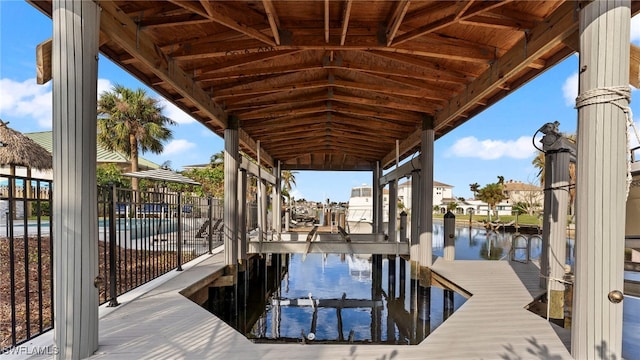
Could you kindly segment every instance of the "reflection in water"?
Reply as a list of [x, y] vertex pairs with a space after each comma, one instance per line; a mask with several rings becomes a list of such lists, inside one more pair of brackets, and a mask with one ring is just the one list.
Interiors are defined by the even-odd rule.
[[375, 255], [344, 256], [342, 262], [340, 255], [308, 254], [303, 262], [301, 254], [283, 256], [271, 255], [271, 267], [263, 260], [259, 260], [245, 272], [238, 272], [238, 287], [211, 287], [209, 293], [209, 300], [205, 307], [255, 342], [355, 343], [402, 344], [418, 344], [465, 301], [464, 297], [452, 292], [445, 294], [442, 289], [434, 287], [422, 287], [416, 279], [407, 279], [410, 264], [400, 257]]

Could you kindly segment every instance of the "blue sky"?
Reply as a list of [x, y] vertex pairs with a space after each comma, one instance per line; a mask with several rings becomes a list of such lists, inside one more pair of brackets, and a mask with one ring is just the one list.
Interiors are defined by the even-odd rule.
[[[470, 197], [469, 184], [477, 182], [482, 186], [497, 181], [497, 176], [504, 176], [505, 180], [515, 180], [527, 183], [537, 183], [537, 170], [530, 164], [536, 153], [531, 139], [538, 128], [546, 122], [560, 121], [560, 131], [575, 133], [577, 113], [573, 106], [577, 91], [578, 56], [572, 56], [435, 142], [435, 180], [454, 186], [453, 191], [455, 197]], [[0, 119], [10, 122], [10, 127], [21, 132], [51, 131], [51, 82], [45, 85], [37, 85], [35, 81], [35, 46], [52, 36], [52, 21], [24, 1], [0, 0]], [[170, 160], [172, 168], [181, 170], [181, 166], [208, 162], [211, 155], [223, 150], [223, 140], [177, 108], [165, 101], [165, 115], [177, 121], [178, 125], [172, 128], [175, 137], [165, 145], [164, 153], [158, 155], [147, 153], [142, 156], [160, 164]], [[293, 192], [294, 197], [322, 201], [327, 198], [333, 201], [347, 201], [353, 186], [372, 183], [372, 175], [368, 172], [321, 172], [301, 171], [296, 174], [296, 187]], [[140, 82], [102, 56], [99, 62], [99, 92], [110, 89], [113, 84], [121, 84], [131, 88], [145, 87]], [[632, 43], [640, 42], [640, 17], [632, 19]], [[634, 114], [640, 114], [639, 105], [632, 100], [631, 106]], [[147, 89], [150, 95], [161, 98], [151, 90]], [[632, 98], [639, 93], [633, 90]]]

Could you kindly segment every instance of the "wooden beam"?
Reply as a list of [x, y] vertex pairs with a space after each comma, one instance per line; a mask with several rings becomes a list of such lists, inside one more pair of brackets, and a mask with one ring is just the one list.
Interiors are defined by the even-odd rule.
[[36, 64], [37, 84], [41, 85], [46, 83], [52, 79], [52, 38], [51, 38], [37, 45], [36, 50]]
[[329, 44], [330, 36], [330, 28], [329, 15], [329, 11], [330, 5], [329, 0], [325, 0], [324, 3], [324, 35], [325, 43]]
[[436, 114], [436, 130], [462, 113], [472, 105], [503, 84], [507, 80], [528, 66], [542, 55], [559, 44], [567, 37], [577, 31], [578, 23], [574, 13], [576, 4], [570, 3], [564, 3], [545, 21], [540, 24], [529, 33], [527, 37], [524, 37], [479, 77], [467, 86], [465, 91], [450, 101], [450, 105]]
[[394, 10], [390, 20], [388, 21], [388, 25], [385, 33], [386, 35], [386, 45], [390, 47], [404, 18], [411, 2], [410, 0], [403, 0], [397, 2]]
[[342, 18], [342, 28], [340, 40], [340, 45], [342, 46], [345, 44], [347, 33], [349, 22], [352, 4], [352, 0], [346, 0], [343, 11]]
[[629, 80], [630, 84], [636, 88], [640, 88], [640, 47], [630, 43], [630, 69]]
[[[220, 3], [216, 1], [203, 1], [201, 3], [206, 11], [207, 17], [214, 21], [239, 32], [251, 38], [258, 40], [271, 46], [276, 46], [276, 42], [263, 33], [235, 19], [242, 19], [245, 17], [242, 13]], [[183, 1], [186, 3], [190, 3], [193, 1]]]
[[113, 1], [99, 1], [102, 10], [101, 15], [101, 29], [109, 34], [111, 39], [146, 66], [158, 77], [173, 87], [181, 96], [190, 100], [219, 127], [227, 128], [227, 116], [222, 107], [213, 101], [209, 95], [196, 85], [192, 77], [183, 71], [169, 58], [165, 56], [145, 33], [137, 31], [137, 26]]
[[262, 1], [268, 20], [276, 45], [280, 45], [281, 43], [279, 31], [280, 25], [279, 17], [278, 16], [271, 0], [264, 0]]
[[[544, 21], [530, 31], [527, 37], [522, 37], [519, 42], [500, 58], [487, 70], [467, 86], [463, 92], [451, 99], [446, 107], [436, 113], [435, 131], [446, 127], [448, 123], [453, 121], [497, 89], [507, 80], [527, 67], [545, 53], [559, 44], [565, 39], [573, 34], [578, 28], [577, 18], [575, 14], [575, 4], [568, 2], [562, 5]], [[400, 152], [402, 153], [415, 148], [420, 141], [420, 137], [414, 134], [400, 143]], [[395, 160], [395, 152], [391, 152], [383, 158], [382, 165], [384, 169]]]
[[266, 170], [258, 171], [258, 165], [248, 160], [246, 157], [242, 156], [239, 167], [240, 168], [245, 170], [252, 175], [266, 181], [271, 184], [275, 184], [276, 182], [275, 176], [270, 173]]
[[[256, 152], [257, 146], [257, 142], [245, 131], [243, 129], [239, 129], [238, 132], [240, 144], [244, 144], [246, 152], [254, 154], [256, 159], [258, 157], [257, 150]], [[270, 167], [274, 167], [274, 161], [271, 154], [267, 153], [263, 148], [260, 148], [260, 162]]]
[[407, 32], [397, 37], [393, 44], [394, 46], [436, 31], [448, 26], [456, 22], [489, 10], [502, 6], [510, 0], [500, 0], [498, 1], [490, 1], [482, 2], [477, 5], [469, 12], [467, 8], [463, 8], [464, 15], [456, 14], [450, 15], [433, 22], [417, 28], [417, 29]]

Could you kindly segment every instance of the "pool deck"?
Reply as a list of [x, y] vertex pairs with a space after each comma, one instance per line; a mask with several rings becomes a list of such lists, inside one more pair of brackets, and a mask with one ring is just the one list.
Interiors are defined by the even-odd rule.
[[570, 354], [550, 323], [523, 308], [538, 294], [538, 274], [536, 266], [502, 261], [447, 261], [437, 258], [432, 270], [474, 294], [453, 315], [417, 346], [365, 345], [255, 344], [201, 307], [179, 294], [183, 288], [224, 267], [224, 256], [220, 253], [215, 255], [205, 255], [199, 262], [145, 293], [134, 300], [125, 301], [118, 308], [102, 309], [99, 329], [99, 349], [91, 359], [330, 359], [420, 359], [426, 358], [451, 359], [571, 359]]

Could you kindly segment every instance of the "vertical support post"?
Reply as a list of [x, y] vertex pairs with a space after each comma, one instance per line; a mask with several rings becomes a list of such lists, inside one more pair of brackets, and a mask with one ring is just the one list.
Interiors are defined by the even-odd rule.
[[242, 261], [243, 265], [244, 265], [247, 259], [247, 236], [246, 213], [247, 205], [246, 207], [247, 181], [248, 176], [246, 170], [240, 168], [239, 179], [239, 184], [238, 189], [239, 193], [238, 202], [239, 224], [238, 226], [239, 230], [239, 248], [238, 259]]
[[392, 311], [391, 310], [392, 306], [398, 301], [396, 295], [396, 255], [387, 255], [388, 261], [388, 275], [387, 284], [388, 294], [387, 303], [387, 316], [386, 323], [387, 331], [387, 343], [392, 344], [396, 342], [395, 332], [396, 326]]
[[[542, 279], [547, 283], [549, 318], [553, 319], [562, 326], [564, 322], [564, 297], [565, 287], [563, 282], [565, 273], [566, 253], [566, 227], [569, 204], [569, 190], [570, 176], [569, 171], [571, 152], [575, 153], [575, 147], [557, 130], [558, 122], [544, 124], [543, 129], [545, 135], [541, 140], [545, 154], [545, 181], [548, 177], [551, 181], [545, 182], [545, 204], [543, 220], [543, 243], [546, 250], [545, 257], [540, 260], [545, 265], [540, 267], [544, 270]], [[527, 255], [527, 261], [529, 257], [529, 242], [528, 240]]]
[[432, 216], [433, 208], [433, 173], [434, 141], [435, 137], [434, 124], [434, 118], [430, 115], [425, 115], [423, 121], [423, 126], [421, 142], [421, 185], [422, 183], [420, 198], [421, 207], [420, 232], [419, 240], [420, 246], [420, 253], [419, 262], [420, 266], [432, 267], [432, 234], [433, 220]]
[[177, 198], [178, 207], [177, 212], [177, 244], [176, 242], [177, 248], [177, 271], [182, 271], [183, 257], [183, 246], [182, 223], [182, 196], [181, 198], [182, 193], [178, 191]]
[[225, 148], [224, 161], [224, 211], [223, 215], [224, 231], [224, 239], [225, 261], [225, 265], [235, 265], [237, 261], [237, 189], [239, 158], [238, 121], [236, 117], [230, 116], [228, 119], [228, 126], [224, 133]]
[[58, 351], [56, 358], [85, 358], [93, 354], [98, 348], [98, 291], [94, 285], [98, 270], [98, 252], [96, 160], [98, 38], [100, 26], [98, 3], [75, 0], [54, 0], [52, 4], [53, 34], [52, 60], [53, 86], [53, 187], [52, 228], [54, 263], [54, 341]]
[[276, 180], [273, 189], [273, 203], [272, 207], [273, 227], [276, 232], [280, 234], [282, 230], [282, 215], [281, 211], [282, 207], [282, 181], [281, 162], [277, 160], [273, 169], [273, 172]]
[[454, 294], [453, 290], [443, 289], [443, 320], [447, 319], [453, 314], [454, 310]]
[[551, 210], [553, 207], [553, 197], [550, 189], [550, 185], [553, 181], [552, 176], [552, 171], [550, 168], [550, 164], [553, 160], [551, 157], [545, 154], [544, 190], [543, 209], [543, 219], [542, 238], [540, 258], [540, 273], [545, 276], [540, 276], [539, 280], [541, 289], [547, 289], [549, 269], [549, 238], [551, 231], [549, 226], [545, 226], [548, 221], [553, 221], [548, 219], [551, 215]]
[[418, 306], [417, 311], [418, 317], [417, 315], [416, 337], [417, 343], [423, 340], [430, 332], [430, 327], [431, 294], [431, 287], [424, 287], [418, 284], [417, 295], [417, 304]]
[[402, 243], [406, 243], [408, 242], [407, 235], [407, 213], [403, 210], [400, 214], [400, 218], [399, 237], [399, 241]]
[[629, 61], [630, 1], [596, 1], [585, 4], [579, 15], [580, 53], [580, 94], [577, 101], [578, 115], [577, 185], [575, 289], [572, 324], [572, 356], [577, 359], [596, 358], [621, 358], [622, 338], [622, 305], [624, 246], [626, 173], [627, 169], [626, 130], [627, 114], [622, 110], [628, 107]]
[[380, 178], [382, 177], [382, 169], [379, 160], [375, 165], [373, 176], [372, 194], [373, 204], [373, 219], [372, 232], [375, 233], [381, 234], [384, 232], [383, 225], [383, 197], [382, 190], [380, 182]]
[[444, 259], [452, 262], [455, 258], [455, 215], [451, 211], [447, 211], [447, 212], [444, 216]]
[[261, 161], [261, 153], [260, 140], [257, 140], [257, 151], [258, 173], [256, 178], [257, 196], [257, 214], [258, 236], [258, 241], [261, 242], [264, 240], [264, 237], [266, 225], [262, 214], [266, 211], [263, 201], [264, 190], [261, 173], [262, 172]]
[[116, 216], [117, 196], [115, 184], [111, 183], [110, 186], [110, 193], [109, 222], [109, 295], [110, 299], [108, 307], [114, 307], [119, 305], [117, 298], [117, 270], [116, 268], [118, 252], [116, 250]]
[[389, 216], [388, 227], [388, 240], [392, 242], [397, 242], [396, 222], [397, 220], [397, 180], [389, 181], [389, 207], [388, 212]]
[[419, 251], [419, 237], [421, 206], [421, 176], [419, 171], [414, 171], [411, 176], [411, 189], [412, 193], [411, 206], [411, 228], [410, 243], [411, 241], [410, 250], [410, 260], [416, 262], [418, 261], [420, 252]]
[[258, 186], [260, 190], [261, 188], [260, 194], [259, 205], [259, 220], [261, 237], [261, 241], [264, 241], [267, 234], [268, 228], [267, 219], [268, 205], [266, 187], [265, 181], [261, 179], [258, 179]]

